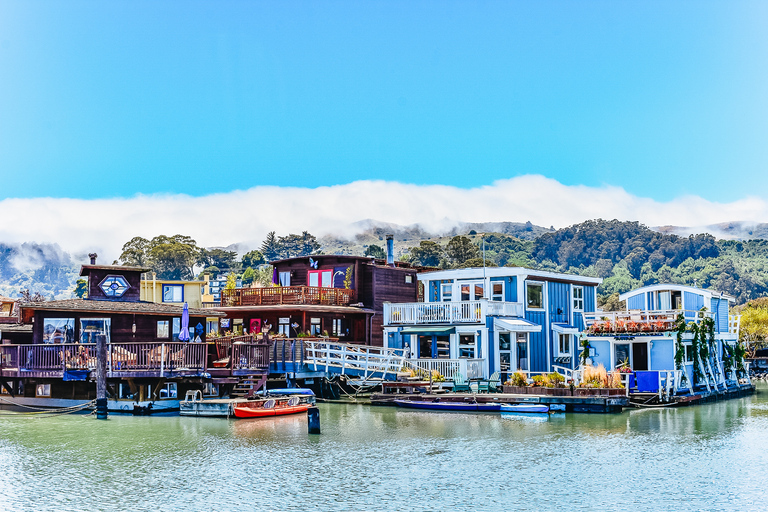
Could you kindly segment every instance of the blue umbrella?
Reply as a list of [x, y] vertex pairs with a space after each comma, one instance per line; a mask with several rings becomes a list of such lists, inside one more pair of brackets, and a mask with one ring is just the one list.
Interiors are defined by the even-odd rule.
[[180, 341], [190, 341], [189, 324], [189, 315], [188, 304], [185, 302], [184, 304], [181, 321], [181, 329], [178, 337]]

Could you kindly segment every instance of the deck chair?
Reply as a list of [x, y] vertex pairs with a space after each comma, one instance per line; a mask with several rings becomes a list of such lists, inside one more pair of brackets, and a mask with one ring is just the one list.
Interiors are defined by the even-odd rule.
[[492, 374], [488, 380], [489, 392], [495, 393], [499, 392], [501, 387], [500, 378], [500, 372], [497, 371]]
[[500, 377], [499, 372], [494, 372], [489, 379], [485, 379], [478, 381], [478, 386], [477, 393], [488, 393], [492, 391], [497, 392], [498, 390], [497, 383]]
[[453, 392], [471, 392], [470, 385], [465, 380], [464, 376], [460, 372], [456, 372], [453, 377]]

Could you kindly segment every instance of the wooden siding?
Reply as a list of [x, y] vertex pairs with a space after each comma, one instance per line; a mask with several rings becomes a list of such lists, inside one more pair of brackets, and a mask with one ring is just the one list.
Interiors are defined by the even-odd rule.
[[647, 304], [648, 304], [647, 308], [648, 310], [652, 310], [656, 309], [655, 305], [654, 294], [651, 292], [647, 292]]
[[570, 319], [571, 302], [570, 285], [566, 283], [554, 282], [547, 282], [547, 289], [548, 294], [547, 298], [550, 323], [560, 322], [564, 323], [568, 323]]
[[548, 338], [548, 327], [546, 323], [546, 313], [543, 311], [526, 311], [525, 318], [531, 322], [542, 326], [541, 332], [533, 332], [529, 333], [529, 348], [530, 352], [529, 357], [529, 367], [530, 371], [548, 371], [546, 343]]
[[[418, 282], [416, 278], [417, 270], [367, 265], [372, 274], [371, 280], [374, 293], [372, 307], [375, 313], [371, 321], [372, 325], [370, 337], [370, 344], [374, 346], [383, 346], [383, 308], [384, 302], [396, 303], [405, 302], [418, 302]], [[411, 283], [406, 283], [406, 276], [410, 276]]]
[[645, 310], [644, 294], [640, 293], [632, 296], [628, 298], [626, 302], [627, 306], [627, 309], [632, 310]]
[[683, 304], [684, 309], [689, 310], [695, 311], [699, 311], [704, 305], [704, 299], [702, 295], [686, 291], [684, 291]]
[[729, 303], [727, 299], [713, 298], [711, 302], [711, 311], [716, 314], [715, 316], [717, 333], [727, 333], [729, 330]]
[[584, 301], [585, 299], [584, 308], [584, 312], [592, 312], [596, 311], [596, 286], [584, 286]]
[[[88, 281], [89, 289], [88, 294], [89, 299], [100, 300], [119, 301], [124, 302], [128, 301], [135, 302], [140, 300], [141, 286], [141, 273], [137, 271], [123, 271], [112, 269], [90, 269], [88, 277]], [[121, 297], [107, 297], [101, 289], [99, 285], [106, 277], [111, 275], [124, 277], [130, 286]]]

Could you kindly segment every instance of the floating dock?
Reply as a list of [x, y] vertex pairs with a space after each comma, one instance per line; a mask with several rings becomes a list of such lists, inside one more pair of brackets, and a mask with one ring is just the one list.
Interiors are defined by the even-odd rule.
[[549, 396], [505, 394], [501, 393], [491, 394], [465, 394], [461, 393], [441, 394], [432, 394], [376, 393], [371, 396], [371, 405], [395, 406], [395, 400], [433, 401], [438, 400], [442, 402], [462, 402], [521, 404], [547, 404], [552, 411], [593, 413], [617, 413], [630, 406], [629, 398], [625, 396]]

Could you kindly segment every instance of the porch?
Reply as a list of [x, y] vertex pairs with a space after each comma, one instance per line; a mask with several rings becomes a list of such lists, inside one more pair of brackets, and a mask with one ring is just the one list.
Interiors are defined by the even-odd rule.
[[353, 303], [356, 296], [355, 291], [350, 289], [307, 286], [277, 286], [273, 287], [229, 289], [221, 291], [220, 307], [273, 305], [323, 305], [348, 306]]
[[385, 303], [383, 312], [384, 318], [384, 325], [412, 325], [435, 324], [462, 324], [483, 323], [487, 316], [523, 317], [523, 303], [482, 300], [469, 301], [440, 302], [428, 303]]

